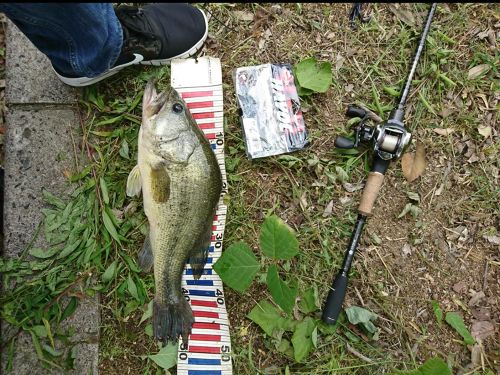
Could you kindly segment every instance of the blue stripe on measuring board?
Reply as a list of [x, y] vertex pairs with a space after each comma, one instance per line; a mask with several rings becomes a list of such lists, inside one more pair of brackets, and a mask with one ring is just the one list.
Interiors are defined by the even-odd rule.
[[187, 285], [200, 285], [213, 286], [213, 280], [186, 280]]
[[199, 365], [219, 365], [221, 364], [221, 360], [219, 359], [211, 359], [193, 358], [189, 358], [188, 360], [188, 364]]
[[[202, 273], [202, 275], [212, 275], [212, 269], [204, 269]], [[193, 275], [193, 269], [187, 269], [186, 271], [186, 275]]]
[[188, 370], [188, 375], [221, 375], [223, 371], [219, 370]]
[[215, 297], [215, 291], [203, 290], [189, 290], [189, 295], [198, 296], [210, 296]]

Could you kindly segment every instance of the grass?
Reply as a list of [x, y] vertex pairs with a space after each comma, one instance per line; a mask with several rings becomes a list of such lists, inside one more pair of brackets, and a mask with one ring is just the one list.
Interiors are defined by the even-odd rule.
[[[494, 281], [499, 261], [493, 247], [483, 242], [484, 252], [473, 257], [465, 257], [486, 230], [492, 231], [498, 211], [498, 176], [493, 175], [498, 147], [497, 135], [485, 140], [476, 129], [486, 122], [487, 111], [481, 110], [481, 99], [474, 94], [484, 94], [491, 103], [499, 54], [470, 32], [493, 17], [493, 8], [485, 4], [439, 5], [407, 105], [406, 123], [416, 139], [424, 140], [429, 166], [421, 179], [411, 185], [405, 182], [398, 162], [391, 166], [373, 218], [369, 220], [351, 274], [345, 306], [362, 306], [380, 315], [375, 325], [380, 328], [379, 340], [370, 340], [359, 327], [349, 323], [344, 316], [338, 328], [320, 330], [317, 347], [304, 363], [299, 364], [277, 351], [275, 342], [245, 317], [257, 302], [268, 296], [263, 279], [242, 295], [225, 287], [232, 338], [234, 374], [276, 373], [311, 374], [383, 374], [397, 369], [410, 370], [436, 354], [456, 369], [463, 369], [470, 361], [467, 349], [456, 342], [457, 335], [446, 326], [438, 327], [432, 315], [429, 299], [437, 299], [446, 311], [461, 309], [452, 298], [467, 301], [468, 296], [449, 294], [459, 275], [468, 279], [476, 291], [483, 282], [484, 261], [490, 262], [490, 275], [486, 277], [489, 297], [498, 295]], [[355, 220], [361, 191], [347, 192], [341, 182], [363, 183], [370, 165], [367, 152], [348, 155], [333, 149], [334, 136], [351, 132], [344, 116], [348, 103], [362, 104], [386, 119], [396, 99], [386, 88], [401, 89], [419, 37], [420, 25], [410, 27], [392, 15], [387, 4], [372, 4], [373, 20], [353, 31], [347, 27], [348, 4], [234, 4], [210, 4], [210, 35], [217, 37], [205, 53], [221, 58], [223, 67], [226, 155], [230, 199], [225, 232], [225, 247], [241, 239], [257, 249], [259, 228], [265, 217], [274, 212], [296, 230], [302, 254], [282, 266], [299, 281], [300, 290], [317, 289], [319, 305], [339, 267]], [[131, 200], [124, 195], [126, 177], [136, 161], [141, 96], [148, 77], [159, 77], [161, 89], [169, 84], [169, 68], [135, 67], [83, 92], [81, 104], [83, 150], [91, 160], [89, 169], [76, 184], [89, 187], [84, 193], [92, 205], [91, 221], [97, 244], [95, 252], [74, 271], [92, 273], [98, 282], [92, 289], [102, 293], [102, 321], [100, 349], [100, 373], [156, 374], [157, 366], [138, 357], [158, 351], [152, 339], [146, 334], [148, 322], [138, 323], [154, 291], [152, 276], [140, 274], [134, 261], [144, 238], [145, 221], [141, 200]], [[237, 112], [231, 73], [236, 67], [282, 61], [294, 63], [311, 56], [332, 62], [334, 81], [328, 93], [302, 99], [312, 146], [288, 157], [273, 157], [250, 161], [246, 156]], [[474, 242], [456, 243], [459, 263], [448, 263], [449, 255], [434, 244], [440, 226], [455, 227], [473, 220], [478, 230], [470, 235]], [[416, 220], [410, 216], [396, 218], [408, 202], [407, 191], [420, 193], [422, 214]], [[499, 337], [490, 337], [485, 343], [485, 368], [492, 368]], [[484, 79], [467, 80], [469, 68], [485, 63], [492, 67]], [[482, 160], [469, 164], [462, 147], [468, 140]], [[252, 13], [260, 26], [238, 20], [234, 10]], [[413, 4], [405, 7], [424, 20], [427, 5]], [[442, 194], [436, 197], [448, 160], [452, 166]], [[455, 132], [447, 137], [437, 135], [432, 128], [455, 128]], [[405, 259], [399, 250], [407, 242], [412, 244], [412, 254]], [[102, 211], [108, 214], [117, 233], [103, 224]], [[101, 279], [114, 261], [117, 268], [107, 281]], [[272, 35], [260, 49], [259, 42], [268, 28]], [[334, 66], [338, 53], [346, 60], [339, 69]], [[333, 204], [331, 215], [324, 217], [323, 213], [330, 200]], [[470, 327], [473, 317], [471, 310], [463, 312]], [[453, 111], [447, 116], [438, 115], [447, 108]], [[480, 223], [470, 217], [483, 214]]]

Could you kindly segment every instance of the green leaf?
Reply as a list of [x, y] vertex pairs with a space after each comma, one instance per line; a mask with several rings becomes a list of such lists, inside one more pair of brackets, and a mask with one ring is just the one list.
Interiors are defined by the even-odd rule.
[[441, 326], [443, 318], [443, 312], [439, 305], [437, 301], [433, 300], [432, 299], [431, 303], [433, 310], [437, 320], [439, 326]]
[[61, 250], [58, 248], [52, 248], [48, 250], [43, 249], [39, 248], [33, 248], [29, 250], [29, 254], [33, 256], [34, 257], [41, 259], [45, 259], [49, 258], [53, 256], [58, 252]]
[[60, 322], [66, 319], [67, 317], [71, 316], [76, 309], [77, 305], [77, 298], [75, 297], [71, 297], [70, 301], [67, 305], [61, 316]]
[[224, 251], [221, 256], [213, 266], [213, 268], [221, 278], [225, 284], [239, 292], [244, 292], [251, 284], [255, 276], [260, 269], [260, 265], [252, 251], [246, 243], [242, 242], [237, 242]]
[[100, 187], [103, 200], [105, 204], [109, 204], [109, 197], [107, 185], [104, 179], [104, 178], [101, 177], [100, 180]]
[[87, 166], [79, 173], [71, 176], [69, 180], [71, 181], [69, 182], [75, 182], [83, 178], [88, 175], [91, 170], [91, 166]]
[[55, 357], [61, 356], [64, 353], [60, 351], [54, 349], [48, 345], [44, 344], [42, 344], [43, 350], [50, 354], [51, 355]]
[[273, 264], [269, 266], [267, 274], [267, 285], [272, 296], [275, 302], [287, 313], [291, 313], [292, 310], [295, 303], [295, 299], [297, 294], [297, 289], [290, 288], [286, 283], [281, 280], [278, 274], [277, 266]]
[[294, 357], [297, 362], [302, 362], [308, 355], [312, 349], [314, 345], [312, 336], [315, 329], [316, 325], [314, 321], [311, 317], [306, 317], [303, 321], [298, 324], [292, 337], [292, 343], [294, 350]]
[[144, 329], [145, 334], [149, 336], [150, 337], [154, 336], [153, 335], [152, 323], [151, 325], [151, 323], [147, 325], [146, 325]]
[[37, 325], [32, 327], [33, 332], [35, 333], [37, 337], [41, 337], [43, 338], [47, 337], [47, 332], [45, 326], [41, 325]]
[[435, 357], [437, 358], [432, 358], [427, 360], [424, 364], [418, 367], [417, 369], [408, 371], [396, 371], [395, 375], [452, 375], [451, 371], [446, 364], [442, 359]]
[[428, 360], [420, 367], [420, 368], [422, 375], [452, 375], [452, 374], [446, 363], [441, 359], [439, 358], [433, 358]]
[[175, 344], [169, 344], [161, 348], [161, 349], [157, 354], [146, 356], [155, 362], [159, 366], [163, 369], [169, 369], [177, 364], [178, 344], [174, 343]]
[[328, 62], [322, 62], [318, 63], [315, 58], [307, 58], [298, 63], [295, 67], [297, 78], [301, 87], [307, 89], [322, 93], [326, 92], [332, 83], [332, 73], [331, 64]]
[[127, 281], [127, 288], [131, 295], [137, 300], [139, 300], [138, 291], [137, 292], [137, 287], [130, 274], [129, 275]]
[[46, 202], [50, 204], [59, 208], [60, 209], [64, 209], [66, 205], [61, 199], [55, 196], [47, 190], [46, 189], [42, 189], [42, 194]]
[[126, 140], [124, 140], [121, 145], [119, 152], [119, 155], [123, 157], [124, 158], [129, 159], [129, 146]]
[[292, 323], [291, 319], [287, 319], [281, 316], [280, 310], [266, 300], [262, 300], [253, 308], [247, 316], [250, 319], [262, 328], [265, 333], [270, 336], [274, 336], [273, 335], [274, 330], [279, 329], [291, 331], [295, 328], [294, 324]]
[[101, 277], [103, 282], [107, 282], [111, 280], [114, 277], [116, 269], [117, 263], [117, 262], [115, 259], [102, 275], [102, 277]]
[[400, 93], [398, 88], [396, 87], [383, 87], [383, 90], [388, 94], [394, 97], [399, 97]]
[[312, 288], [310, 288], [301, 294], [301, 299], [298, 304], [300, 310], [304, 313], [310, 313], [315, 311], [319, 308], [318, 307], [316, 303], [316, 290]]
[[454, 312], [448, 312], [446, 315], [445, 319], [447, 323], [459, 333], [464, 339], [464, 343], [467, 345], [471, 345], [475, 343], [475, 341], [466, 327], [462, 318], [460, 315]]
[[104, 225], [109, 234], [119, 243], [121, 243], [120, 242], [117, 231], [112, 222], [109, 216], [105, 210], [102, 210], [102, 217]]
[[276, 259], [290, 259], [299, 253], [299, 248], [298, 241], [292, 229], [278, 217], [275, 215], [270, 215], [264, 222], [261, 229], [260, 238], [260, 244], [262, 252], [267, 256]]
[[356, 306], [351, 306], [345, 310], [347, 316], [350, 323], [355, 325], [360, 323], [371, 333], [376, 333], [376, 328], [371, 321], [377, 319], [378, 315], [368, 310], [361, 307]]
[[146, 311], [143, 314], [139, 323], [139, 325], [143, 323], [146, 320], [152, 317], [153, 311], [153, 300], [152, 300], [148, 303]]
[[65, 246], [58, 256], [57, 259], [62, 259], [66, 257], [72, 253], [77, 249], [81, 242], [81, 239], [76, 240], [76, 241]]

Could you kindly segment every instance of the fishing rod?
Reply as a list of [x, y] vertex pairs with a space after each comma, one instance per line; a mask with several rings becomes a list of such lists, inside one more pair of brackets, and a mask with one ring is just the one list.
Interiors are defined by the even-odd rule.
[[370, 126], [366, 123], [368, 119], [368, 112], [362, 108], [350, 105], [345, 115], [352, 118], [358, 116], [361, 120], [356, 127], [354, 140], [340, 136], [335, 139], [335, 147], [345, 149], [357, 148], [361, 144], [367, 144], [373, 151], [372, 169], [368, 176], [358, 208], [358, 216], [343, 262], [341, 269], [334, 279], [325, 303], [321, 319], [328, 324], [335, 324], [339, 316], [346, 292], [349, 273], [355, 252], [358, 246], [366, 220], [371, 215], [374, 204], [383, 182], [385, 173], [389, 166], [390, 162], [398, 159], [410, 143], [412, 135], [405, 129], [404, 120], [404, 110], [416, 68], [425, 44], [437, 3], [433, 3], [428, 13], [427, 18], [415, 56], [403, 90], [400, 96], [398, 105], [391, 112], [388, 120], [374, 127]]

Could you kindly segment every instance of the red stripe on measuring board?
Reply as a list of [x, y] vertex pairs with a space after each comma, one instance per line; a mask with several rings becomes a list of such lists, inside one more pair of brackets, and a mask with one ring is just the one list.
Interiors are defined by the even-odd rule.
[[211, 374], [221, 370], [220, 374], [232, 375], [230, 332], [222, 281], [213, 269], [213, 265], [222, 253], [224, 232], [227, 208], [223, 203], [223, 198], [227, 191], [227, 183], [224, 159], [224, 138], [222, 72], [219, 58], [202, 57], [196, 60], [192, 59], [173, 60], [171, 64], [171, 86], [177, 90], [185, 101], [194, 119], [209, 141], [221, 170], [223, 181], [223, 191], [213, 219], [209, 255], [210, 261], [204, 267], [202, 276], [197, 280], [188, 263], [183, 273], [182, 290], [184, 296], [191, 306], [195, 320], [187, 347], [179, 340], [177, 375], [190, 375], [206, 373]]

